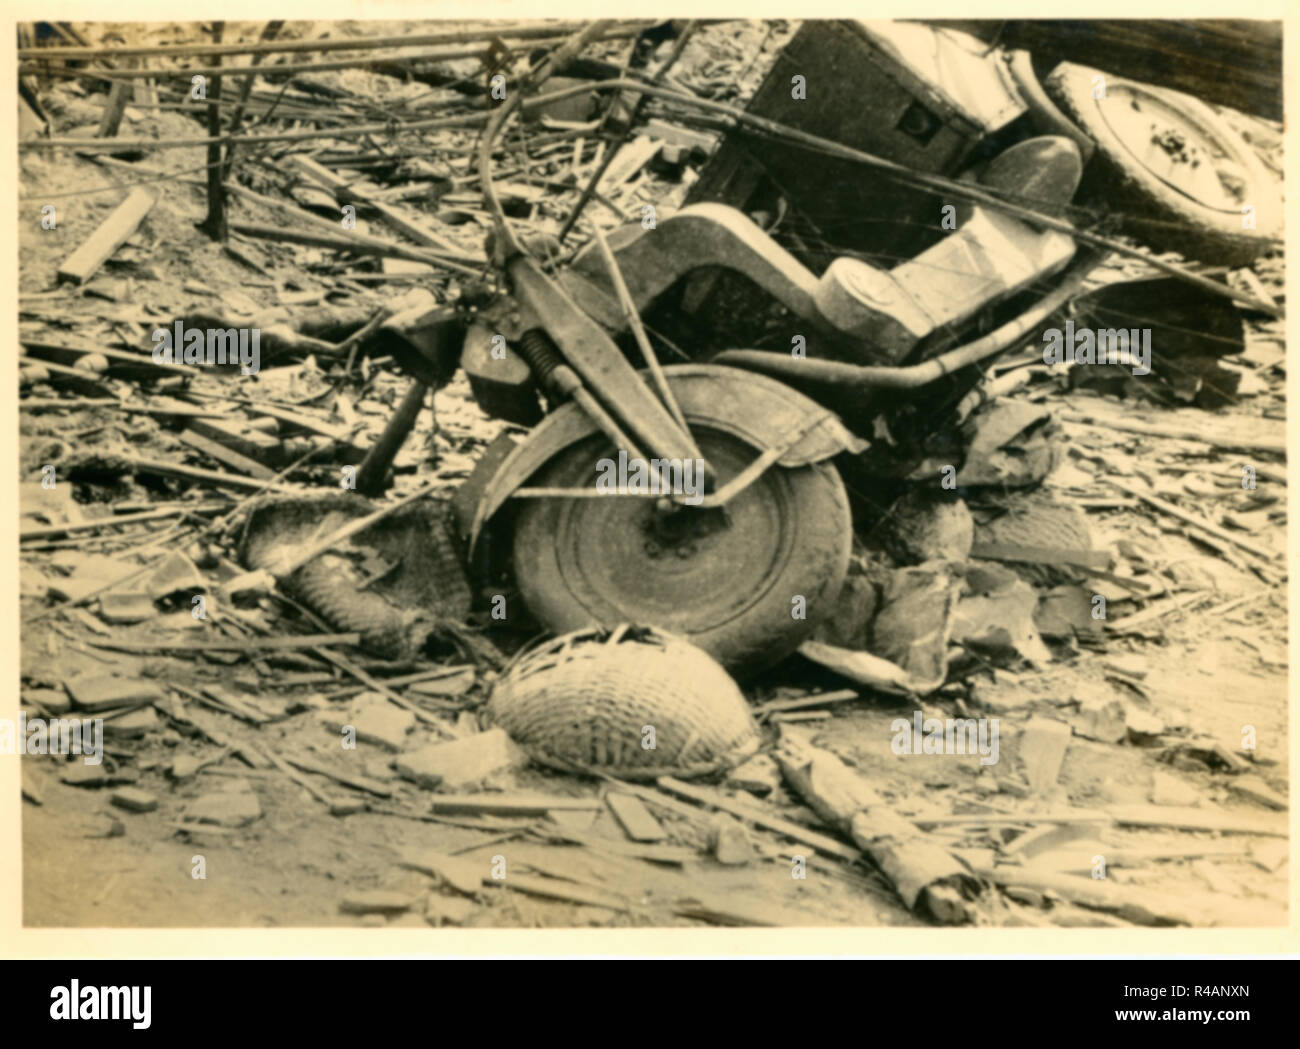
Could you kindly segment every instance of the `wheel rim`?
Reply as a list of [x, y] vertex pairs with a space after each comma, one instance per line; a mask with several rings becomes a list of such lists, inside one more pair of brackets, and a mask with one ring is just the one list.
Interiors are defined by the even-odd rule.
[[1239, 146], [1165, 94], [1136, 83], [1126, 82], [1107, 86], [1104, 98], [1095, 101], [1104, 122], [1127, 151], [1150, 173], [1200, 206], [1239, 215], [1250, 185], [1246, 159]]
[[[681, 509], [667, 519], [657, 511], [655, 500], [628, 496], [559, 500], [531, 520], [543, 526], [527, 538], [553, 542], [558, 568], [568, 588], [595, 619], [608, 625], [621, 621], [647, 623], [690, 636], [722, 629], [764, 598], [790, 558], [794, 541], [793, 515], [798, 511], [781, 468], [772, 468], [720, 510]], [[572, 445], [547, 471], [545, 484], [568, 487], [594, 486], [597, 459], [618, 457], [603, 436]], [[722, 485], [750, 463], [758, 452], [734, 436], [691, 423], [693, 435]], [[529, 605], [540, 612], [549, 608], [546, 593], [532, 593], [521, 573], [520, 584]]]

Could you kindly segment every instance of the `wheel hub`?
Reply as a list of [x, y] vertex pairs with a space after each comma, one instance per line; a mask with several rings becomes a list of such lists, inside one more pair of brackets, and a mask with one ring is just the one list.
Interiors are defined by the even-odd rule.
[[1241, 207], [1240, 188], [1244, 183], [1240, 176], [1240, 158], [1235, 155], [1234, 147], [1160, 93], [1137, 84], [1125, 83], [1111, 86], [1097, 104], [1106, 123], [1128, 151], [1150, 171], [1168, 185], [1203, 206], [1236, 213]]

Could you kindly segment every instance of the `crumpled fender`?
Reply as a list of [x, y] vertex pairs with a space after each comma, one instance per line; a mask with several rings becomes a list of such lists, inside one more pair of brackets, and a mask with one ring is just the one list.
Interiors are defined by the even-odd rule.
[[[668, 365], [662, 369], [688, 423], [706, 425], [727, 432], [761, 451], [781, 445], [799, 428], [807, 430], [776, 462], [789, 469], [825, 460], [843, 451], [862, 451], [867, 445], [848, 431], [835, 415], [807, 396], [774, 379], [741, 369], [707, 364]], [[596, 424], [577, 404], [569, 402], [550, 414], [509, 454], [487, 486], [475, 513], [470, 539], [471, 550], [483, 526], [524, 482], [562, 450], [600, 431]]]

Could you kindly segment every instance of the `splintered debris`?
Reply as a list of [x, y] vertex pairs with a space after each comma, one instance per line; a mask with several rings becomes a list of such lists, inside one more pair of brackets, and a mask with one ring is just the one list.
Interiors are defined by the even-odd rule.
[[207, 591], [207, 583], [191, 559], [177, 551], [172, 551], [164, 559], [143, 581], [142, 588], [153, 600], [159, 600], [177, 592], [183, 592], [187, 595], [201, 593]]
[[1001, 886], [1015, 886], [1048, 893], [1082, 906], [1114, 913], [1135, 924], [1158, 926], [1194, 924], [1192, 917], [1164, 892], [1036, 868], [1001, 866], [976, 869], [979, 875]]
[[1228, 812], [1205, 806], [1197, 808], [1183, 808], [1140, 805], [1120, 805], [1110, 808], [1109, 813], [1117, 824], [1130, 826], [1177, 829], [1191, 831], [1214, 831], [1222, 833], [1251, 834], [1272, 837], [1286, 837], [1288, 833], [1288, 821], [1284, 818], [1276, 818], [1244, 812]]
[[1026, 861], [1066, 844], [1091, 837], [1096, 834], [1096, 827], [1085, 823], [1060, 823], [1041, 826], [1020, 834], [999, 849], [1003, 857], [1017, 856]]
[[[696, 802], [731, 814], [747, 822], [778, 834], [818, 852], [850, 861], [860, 860], [861, 851], [837, 839], [794, 822], [774, 815], [771, 811], [753, 803], [741, 802], [718, 793], [667, 777], [660, 777], [657, 784], [661, 789]], [[679, 810], [693, 820], [698, 819], [698, 814], [685, 805]]]

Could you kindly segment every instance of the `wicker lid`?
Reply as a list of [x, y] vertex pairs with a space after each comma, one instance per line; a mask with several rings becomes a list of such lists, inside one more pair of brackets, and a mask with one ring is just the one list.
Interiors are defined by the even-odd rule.
[[730, 767], [758, 750], [759, 732], [740, 689], [717, 661], [684, 638], [656, 629], [622, 625], [613, 630], [590, 628], [569, 633], [523, 654], [495, 685], [488, 706], [489, 719], [501, 727], [537, 762], [571, 771], [591, 771], [631, 779], [648, 779], [661, 775], [696, 776]]

